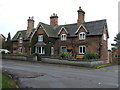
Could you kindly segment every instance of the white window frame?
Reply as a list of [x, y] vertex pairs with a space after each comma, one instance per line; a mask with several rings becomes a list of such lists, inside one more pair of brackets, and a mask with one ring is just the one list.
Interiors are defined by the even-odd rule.
[[18, 50], [19, 53], [22, 53], [23, 52], [23, 48], [21, 47], [19, 47]]
[[[86, 38], [86, 33], [84, 32], [80, 32], [79, 35], [79, 40], [85, 40]], [[81, 36], [82, 34], [82, 38]]]
[[[84, 45], [83, 45], [79, 46], [79, 54], [85, 54], [86, 51], [86, 46]], [[82, 52], [80, 52], [80, 47], [81, 47], [82, 47]], [[85, 52], [83, 52], [83, 48], [84, 46], [85, 48]]]
[[104, 40], [107, 40], [107, 36], [104, 32], [104, 38], [103, 36]]
[[67, 35], [65, 34], [61, 34], [61, 41], [66, 41], [67, 39]]
[[43, 35], [38, 35], [38, 42], [43, 41]]
[[54, 55], [54, 47], [51, 47], [51, 55]]
[[[36, 47], [36, 53], [43, 54], [45, 54], [45, 47], [41, 46], [41, 47]], [[41, 51], [39, 51], [39, 48], [40, 48]], [[44, 48], [44, 49], [43, 50], [43, 48]]]
[[60, 48], [60, 52], [63, 53], [62, 50], [63, 47], [65, 47], [66, 48], [66, 52], [67, 52], [67, 46], [62, 46]]
[[21, 36], [19, 39], [19, 43], [23, 43], [23, 38]]

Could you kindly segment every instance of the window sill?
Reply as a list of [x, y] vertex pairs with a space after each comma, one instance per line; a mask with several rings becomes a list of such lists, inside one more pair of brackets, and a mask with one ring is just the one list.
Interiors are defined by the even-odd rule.
[[79, 55], [84, 55], [86, 53], [79, 53]]
[[68, 41], [66, 40], [60, 40], [63, 41]]
[[84, 39], [78, 39], [81, 40], [86, 40]]

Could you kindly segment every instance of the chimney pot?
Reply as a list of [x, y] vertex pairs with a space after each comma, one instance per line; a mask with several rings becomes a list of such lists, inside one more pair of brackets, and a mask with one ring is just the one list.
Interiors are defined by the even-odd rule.
[[81, 10], [81, 6], [80, 5], [79, 10]]
[[50, 25], [52, 25], [54, 27], [58, 25], [58, 18], [57, 14], [53, 13], [53, 15], [51, 15], [50, 20]]
[[34, 16], [32, 16], [31, 18], [33, 21], [34, 17]]
[[55, 16], [55, 13], [53, 13], [53, 16]]
[[78, 14], [77, 24], [78, 26], [83, 23], [84, 23], [84, 19], [85, 15], [84, 17], [85, 12], [83, 11], [81, 7], [80, 6], [78, 12], [77, 10]]
[[28, 24], [27, 28], [28, 32], [32, 31], [34, 28], [34, 22], [33, 18], [35, 17], [31, 16], [33, 17], [29, 17], [28, 22]]

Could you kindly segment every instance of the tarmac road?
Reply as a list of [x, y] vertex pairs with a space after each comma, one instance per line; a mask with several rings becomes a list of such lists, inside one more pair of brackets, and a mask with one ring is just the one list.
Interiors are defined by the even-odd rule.
[[111, 66], [99, 69], [93, 69], [81, 67], [70, 66], [66, 65], [46, 64], [42, 63], [28, 62], [24, 61], [8, 60], [2, 60], [2, 69], [5, 70], [11, 74], [16, 75], [14, 76], [18, 77], [19, 83], [22, 88], [27, 88], [25, 87], [31, 88], [29, 87], [36, 88], [117, 88], [118, 86], [118, 67], [117, 65], [113, 66]]

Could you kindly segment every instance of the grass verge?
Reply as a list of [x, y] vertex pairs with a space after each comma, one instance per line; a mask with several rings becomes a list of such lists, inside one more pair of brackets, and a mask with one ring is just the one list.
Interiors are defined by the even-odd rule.
[[106, 63], [108, 64], [104, 64], [96, 65], [92, 68], [97, 69], [108, 66], [115, 65], [114, 63]]
[[4, 88], [19, 88], [18, 85], [16, 85], [15, 81], [13, 79], [9, 77], [7, 73], [3, 72], [2, 73], [2, 90], [7, 90]]

